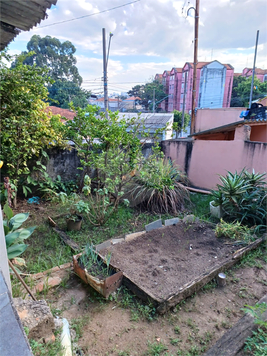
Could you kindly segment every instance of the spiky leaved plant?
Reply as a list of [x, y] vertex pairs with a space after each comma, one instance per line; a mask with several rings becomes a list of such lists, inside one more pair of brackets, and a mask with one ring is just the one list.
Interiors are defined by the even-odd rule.
[[177, 167], [172, 165], [172, 162], [166, 159], [152, 155], [145, 163], [140, 171], [136, 173], [131, 191], [131, 195], [133, 199], [138, 199], [148, 210], [159, 213], [164, 213], [177, 214], [179, 210], [181, 210], [186, 200], [190, 201], [189, 194], [186, 188], [181, 182], [186, 182], [186, 177]]

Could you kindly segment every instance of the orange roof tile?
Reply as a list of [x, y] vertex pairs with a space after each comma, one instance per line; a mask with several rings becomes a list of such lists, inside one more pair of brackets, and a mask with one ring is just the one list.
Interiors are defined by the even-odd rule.
[[[53, 115], [60, 115], [68, 120], [73, 120], [73, 119], [76, 115], [76, 113], [69, 110], [70, 109], [65, 109], [53, 106], [48, 106], [46, 110], [46, 112], [52, 112]], [[61, 121], [65, 121], [64, 119]]]

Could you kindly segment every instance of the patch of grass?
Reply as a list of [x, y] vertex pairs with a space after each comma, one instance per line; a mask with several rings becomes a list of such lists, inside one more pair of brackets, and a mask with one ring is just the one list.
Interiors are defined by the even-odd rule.
[[119, 307], [126, 309], [130, 309], [131, 313], [131, 321], [139, 321], [140, 319], [150, 321], [154, 320], [156, 317], [156, 309], [153, 305], [152, 303], [145, 303], [141, 301], [130, 292], [126, 287], [122, 286], [117, 293], [115, 297], [113, 297], [113, 300], [117, 303]]
[[170, 338], [170, 342], [172, 345], [176, 345], [183, 340], [176, 338]]
[[89, 317], [90, 316], [86, 315], [85, 316], [77, 318], [72, 319], [71, 322], [71, 327], [74, 331], [75, 330], [76, 335], [74, 341], [75, 342], [76, 342], [82, 337], [83, 333], [83, 328], [89, 321]]
[[63, 356], [64, 354], [64, 349], [61, 343], [61, 329], [59, 329], [55, 331], [55, 335], [56, 337], [55, 342], [47, 343], [40, 343], [34, 340], [29, 340], [30, 345], [34, 356]]
[[189, 207], [193, 214], [201, 219], [210, 221], [214, 221], [210, 216], [210, 211], [209, 204], [213, 199], [211, 195], [210, 194], [192, 193], [190, 191], [190, 198], [193, 205]]
[[212, 289], [216, 288], [217, 285], [215, 279], [214, 279], [211, 281], [201, 288], [201, 289], [203, 292], [207, 292], [211, 290]]
[[144, 354], [147, 356], [161, 356], [164, 351], [168, 350], [167, 346], [160, 342], [157, 342], [151, 343], [149, 341], [148, 345], [148, 349], [146, 353]]
[[174, 328], [174, 332], [177, 334], [180, 334], [181, 333], [180, 328], [179, 326], [175, 326]]

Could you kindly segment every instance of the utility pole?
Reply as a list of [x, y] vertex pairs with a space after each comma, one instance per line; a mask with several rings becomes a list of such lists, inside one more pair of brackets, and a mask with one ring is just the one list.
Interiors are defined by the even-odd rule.
[[250, 95], [249, 104], [249, 108], [251, 108], [252, 97], [253, 93], [254, 82], [255, 68], [256, 61], [257, 49], [259, 33], [259, 30], [257, 30], [256, 41], [255, 49], [254, 60], [252, 76], [251, 88]]
[[184, 123], [185, 106], [186, 88], [187, 90], [187, 72], [186, 70], [185, 75], [184, 91], [183, 98], [183, 103], [182, 116], [182, 120], [181, 135], [182, 136], [183, 129]]
[[199, 16], [199, 0], [196, 0], [196, 7], [192, 9], [196, 10], [195, 11], [195, 27], [194, 46], [194, 64], [193, 81], [192, 100], [191, 120], [191, 125], [190, 132], [191, 136], [194, 133], [195, 129], [195, 109], [196, 89], [197, 71], [197, 67], [198, 47], [198, 36]]
[[108, 118], [108, 96], [107, 77], [107, 66], [106, 47], [106, 39], [105, 28], [103, 28], [102, 31], [103, 52], [103, 72], [104, 90], [104, 107], [106, 118]]
[[155, 113], [155, 87], [153, 90], [153, 113]]

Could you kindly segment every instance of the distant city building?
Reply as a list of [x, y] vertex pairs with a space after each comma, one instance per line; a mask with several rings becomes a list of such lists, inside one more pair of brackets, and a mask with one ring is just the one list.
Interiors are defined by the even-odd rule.
[[[267, 80], [267, 69], [255, 68], [255, 76], [262, 82], [266, 82]], [[240, 72], [240, 75], [247, 78], [253, 75], [252, 74], [253, 69], [251, 68], [244, 68], [241, 74]]]
[[[114, 99], [112, 98], [108, 98], [108, 100], [109, 110], [114, 111], [120, 110], [119, 109], [120, 105], [121, 101], [122, 100], [118, 98]], [[101, 110], [104, 110], [105, 109], [104, 102], [104, 97], [99, 98], [95, 98], [91, 97], [88, 101], [90, 105], [94, 105], [98, 106]]]
[[139, 97], [132, 96], [122, 101], [121, 102], [120, 107], [120, 111], [125, 112], [123, 111], [132, 110], [141, 110], [143, 108], [141, 104], [140, 103], [142, 99]]
[[[196, 92], [196, 109], [201, 108], [219, 108], [230, 107], [230, 102], [231, 98], [234, 72], [234, 68], [229, 64], [221, 64], [219, 61], [215, 60], [211, 62], [199, 62], [197, 65]], [[164, 87], [167, 98], [160, 104], [161, 111], [171, 112], [174, 110], [182, 111], [183, 107], [183, 102], [185, 99], [185, 112], [191, 112], [192, 100], [193, 74], [194, 68], [193, 63], [186, 62], [183, 68], [174, 68], [170, 71], [164, 71], [162, 78], [162, 83]]]

